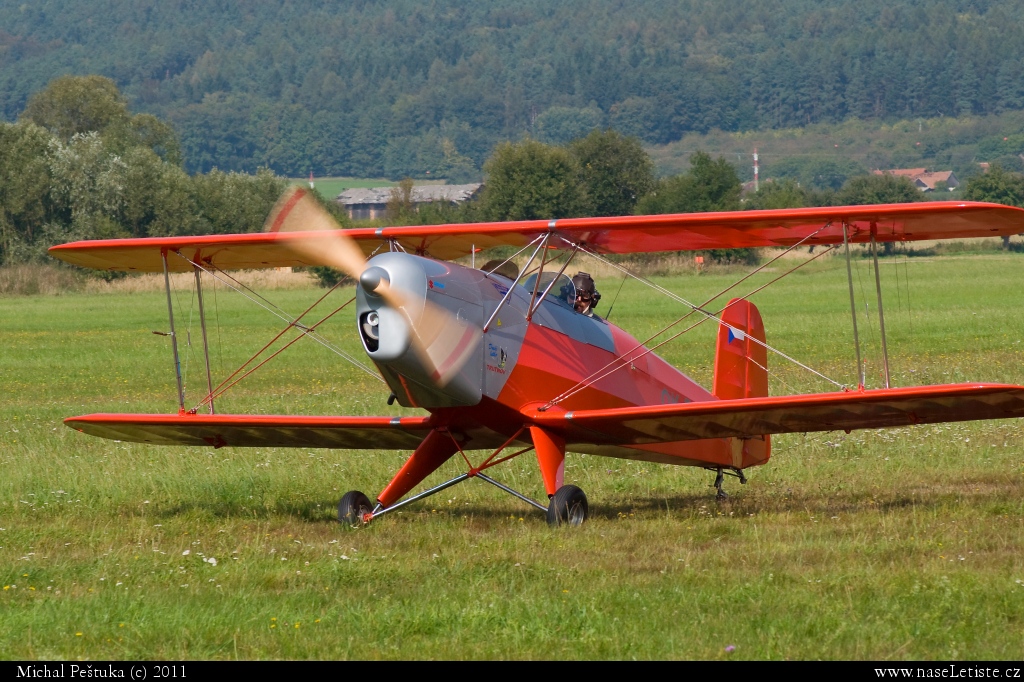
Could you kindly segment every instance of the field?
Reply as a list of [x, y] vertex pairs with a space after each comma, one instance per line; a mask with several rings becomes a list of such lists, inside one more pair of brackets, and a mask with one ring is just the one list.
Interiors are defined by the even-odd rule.
[[[342, 177], [330, 177], [318, 178], [314, 177], [315, 190], [325, 199], [332, 200], [345, 190], [355, 188], [366, 188], [389, 187], [396, 186], [397, 182], [391, 180]], [[445, 180], [426, 180], [418, 179], [415, 185], [445, 184]], [[298, 178], [289, 180], [293, 184], [308, 186], [308, 178]]]
[[[326, 177], [322, 178], [314, 177], [314, 185], [317, 192], [326, 199], [333, 200], [344, 190], [355, 188], [370, 188], [394, 186], [396, 182], [385, 179], [374, 179], [339, 177]], [[309, 178], [297, 178], [289, 181], [293, 184], [308, 186]]]
[[[88, 438], [61, 425], [64, 416], [105, 411], [175, 411], [174, 378], [168, 342], [165, 298], [143, 291], [0, 298], [0, 650], [3, 659], [1023, 659], [1024, 641], [1024, 429], [1018, 421], [943, 424], [882, 431], [776, 436], [770, 463], [750, 471], [747, 486], [727, 478], [728, 501], [715, 502], [711, 472], [577, 455], [567, 457], [566, 480], [584, 488], [592, 516], [583, 527], [550, 529], [540, 513], [480, 482], [470, 481], [355, 531], [334, 522], [334, 504], [347, 489], [377, 494], [408, 453], [311, 450], [160, 448]], [[1024, 383], [1021, 254], [887, 260], [881, 265], [894, 385], [974, 381]], [[822, 259], [756, 296], [771, 344], [842, 383], [856, 383], [843, 261]], [[227, 394], [217, 411], [304, 414], [400, 414], [386, 405], [383, 384], [324, 349], [304, 340]], [[221, 288], [206, 289], [214, 372], [222, 377], [280, 328], [280, 320]], [[603, 275], [600, 310], [640, 339], [683, 314], [682, 307], [640, 287]], [[855, 262], [855, 280], [869, 387], [878, 387], [881, 368], [872, 274], [867, 261]], [[705, 385], [710, 384], [714, 329], [707, 323], [658, 352]], [[697, 303], [737, 279], [739, 270], [656, 278], [658, 283]], [[189, 289], [177, 291], [178, 321], [193, 319], [192, 346], [183, 356], [191, 399], [204, 388], [198, 324]], [[772, 393], [832, 390], [827, 383], [773, 355]], [[494, 471], [494, 477], [537, 498], [543, 495], [537, 466], [530, 453]], [[274, 289], [265, 296], [297, 314], [323, 290]], [[327, 334], [343, 349], [364, 358], [344, 311]], [[462, 471], [453, 459], [428, 484]], [[775, 270], [739, 287], [746, 291], [781, 273]]]

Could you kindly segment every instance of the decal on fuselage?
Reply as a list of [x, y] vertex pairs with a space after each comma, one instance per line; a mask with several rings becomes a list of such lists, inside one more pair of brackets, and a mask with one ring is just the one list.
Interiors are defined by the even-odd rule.
[[662, 404], [673, 404], [691, 402], [691, 400], [666, 388], [662, 388], [660, 396], [660, 400]]

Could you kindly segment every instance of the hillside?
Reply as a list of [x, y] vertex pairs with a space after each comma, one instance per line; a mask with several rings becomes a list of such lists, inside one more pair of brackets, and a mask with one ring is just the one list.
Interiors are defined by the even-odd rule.
[[852, 118], [875, 122], [993, 115], [1024, 108], [1024, 44], [1018, 38], [1024, 7], [1009, 0], [863, 0], [770, 0], [753, 4], [735, 0], [555, 3], [530, 0], [416, 2], [409, 0], [303, 3], [254, 0], [245, 3], [159, 2], [152, 0], [43, 0], [37, 3], [0, 3], [0, 116], [11, 121], [24, 107], [28, 97], [58, 75], [94, 73], [112, 77], [137, 111], [152, 113], [174, 123], [188, 171], [253, 170], [262, 165], [289, 176], [324, 175], [473, 178], [497, 141], [529, 135], [559, 143], [595, 127], [610, 126], [656, 146], [719, 130], [734, 132], [840, 123]]
[[651, 146], [648, 150], [661, 176], [674, 175], [688, 170], [690, 154], [698, 150], [722, 156], [735, 166], [742, 180], [753, 180], [753, 150], [758, 150], [761, 179], [793, 178], [802, 184], [819, 189], [838, 189], [848, 178], [878, 169], [923, 167], [938, 170], [953, 170], [962, 182], [982, 171], [979, 162], [997, 163], [1011, 172], [1024, 170], [1024, 112], [1012, 111], [996, 115], [953, 118], [923, 118], [885, 122], [852, 119], [838, 124], [817, 124], [799, 128], [734, 132], [713, 131], [707, 134], [691, 133], [672, 143]]

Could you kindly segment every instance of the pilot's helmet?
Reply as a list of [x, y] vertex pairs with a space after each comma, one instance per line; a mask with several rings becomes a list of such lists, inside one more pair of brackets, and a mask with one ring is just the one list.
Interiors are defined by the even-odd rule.
[[589, 273], [583, 272], [578, 272], [572, 279], [578, 297], [582, 298], [583, 301], [588, 302], [591, 310], [595, 308], [602, 295], [597, 290], [593, 279]]

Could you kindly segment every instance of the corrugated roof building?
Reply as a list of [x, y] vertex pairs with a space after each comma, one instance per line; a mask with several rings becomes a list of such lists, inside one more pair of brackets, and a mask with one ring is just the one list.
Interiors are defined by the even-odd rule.
[[[346, 190], [337, 196], [336, 201], [344, 206], [350, 218], [358, 220], [382, 217], [392, 196], [398, 187], [379, 187], [377, 188], [355, 188]], [[462, 203], [475, 197], [482, 187], [481, 183], [459, 185], [419, 185], [412, 188], [410, 198], [414, 205], [442, 201], [454, 204]]]

